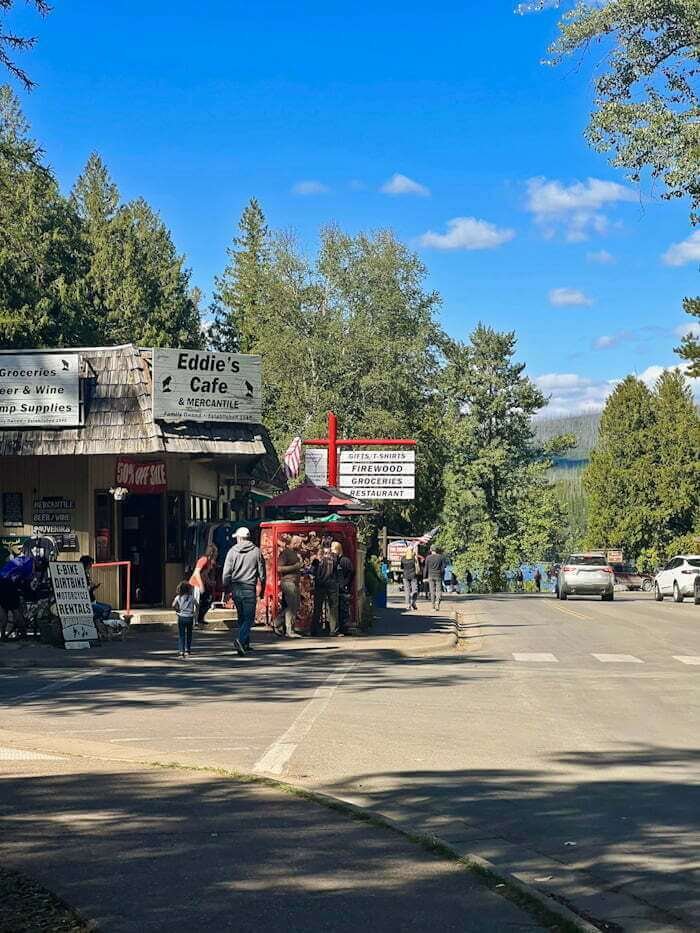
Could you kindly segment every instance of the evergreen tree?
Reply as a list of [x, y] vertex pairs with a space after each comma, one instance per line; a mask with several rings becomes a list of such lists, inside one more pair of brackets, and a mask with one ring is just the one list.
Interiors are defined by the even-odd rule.
[[589, 497], [587, 543], [590, 548], [623, 547], [627, 557], [634, 559], [644, 549], [655, 546], [663, 532], [663, 519], [658, 501], [656, 477], [659, 466], [658, 437], [663, 428], [658, 424], [655, 400], [650, 390], [637, 378], [629, 376], [616, 386], [607, 401], [601, 417], [598, 442], [584, 475], [584, 485]]
[[[4, 66], [10, 74], [20, 81], [28, 91], [34, 87], [34, 83], [27, 73], [14, 59], [15, 53], [33, 48], [36, 43], [36, 38], [31, 36], [22, 36], [13, 31], [5, 22], [5, 14], [14, 7], [15, 0], [0, 0], [0, 65]], [[46, 0], [27, 0], [28, 4], [35, 8], [37, 12], [43, 16], [47, 15], [52, 9]]]
[[270, 237], [263, 212], [257, 200], [253, 197], [244, 210], [239, 223], [239, 235], [234, 238], [232, 247], [228, 250], [229, 262], [222, 275], [215, 279], [215, 291], [212, 309], [214, 320], [209, 337], [214, 349], [250, 353], [263, 330], [271, 324], [271, 308], [268, 294], [271, 253]]
[[657, 429], [655, 433], [655, 439], [658, 446], [658, 466], [654, 475], [660, 512], [661, 539], [657, 543], [659, 549], [664, 549], [670, 541], [700, 528], [700, 417], [694, 403], [691, 389], [685, 376], [677, 370], [666, 370], [655, 385], [654, 396]]
[[[676, 348], [676, 352], [684, 359], [690, 363], [688, 370], [688, 375], [692, 377], [700, 377], [700, 340], [691, 333], [686, 335], [683, 339], [680, 347]], [[686, 298], [683, 302], [683, 308], [686, 313], [698, 320], [700, 327], [700, 296], [693, 298]]]
[[158, 216], [142, 198], [121, 206], [119, 192], [100, 156], [93, 152], [72, 191], [72, 201], [83, 223], [84, 236], [90, 255], [90, 266], [86, 279], [91, 301], [100, 323], [99, 341], [106, 344], [133, 342], [146, 346], [202, 346], [202, 337], [197, 294], [190, 289], [190, 274], [177, 254], [169, 232]]
[[562, 452], [574, 442], [570, 437], [552, 437], [545, 447], [535, 444], [531, 418], [547, 404], [544, 396], [524, 373], [524, 365], [513, 361], [516, 345], [515, 333], [500, 333], [480, 323], [471, 335], [469, 344], [454, 343], [448, 348], [444, 387], [449, 402], [448, 423], [448, 458], [441, 541], [455, 558], [458, 576], [467, 568], [479, 570], [481, 578], [491, 591], [502, 588], [506, 568], [526, 559], [544, 559], [554, 555], [564, 522], [562, 508], [547, 477], [553, 454]]
[[89, 252], [82, 234], [82, 224], [72, 204], [62, 197], [53, 174], [42, 164], [40, 151], [28, 134], [28, 129], [17, 100], [9, 88], [0, 89], [0, 344], [5, 347], [64, 346], [91, 343], [95, 335], [97, 322], [88, 300], [85, 278], [89, 265]]

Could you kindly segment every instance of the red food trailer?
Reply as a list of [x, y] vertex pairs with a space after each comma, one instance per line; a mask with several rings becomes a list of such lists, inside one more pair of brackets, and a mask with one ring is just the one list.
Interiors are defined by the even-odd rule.
[[[361, 580], [363, 575], [358, 572], [358, 547], [356, 526], [351, 521], [323, 521], [309, 519], [300, 521], [288, 520], [262, 522], [260, 526], [260, 547], [267, 567], [267, 577], [264, 597], [258, 604], [258, 621], [272, 626], [282, 607], [282, 601], [278, 568], [278, 557], [293, 535], [299, 536], [302, 540], [301, 556], [304, 563], [300, 584], [301, 598], [295, 628], [300, 633], [310, 633], [313, 613], [313, 579], [308, 570], [312, 560], [325, 542], [336, 541], [341, 543], [344, 555], [351, 560], [356, 570], [356, 580]], [[357, 621], [358, 604], [356, 587], [353, 588], [350, 610], [350, 624], [354, 627]]]

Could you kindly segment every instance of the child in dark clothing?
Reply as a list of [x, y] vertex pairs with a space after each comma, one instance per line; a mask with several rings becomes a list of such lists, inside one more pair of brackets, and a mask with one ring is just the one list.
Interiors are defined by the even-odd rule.
[[179, 635], [179, 658], [190, 657], [195, 609], [195, 599], [192, 585], [187, 581], [182, 581], [178, 586], [176, 595], [172, 604], [177, 614]]

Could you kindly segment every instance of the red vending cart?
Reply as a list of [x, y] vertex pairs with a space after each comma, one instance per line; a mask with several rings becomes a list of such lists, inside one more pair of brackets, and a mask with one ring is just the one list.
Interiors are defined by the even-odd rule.
[[[348, 521], [316, 521], [312, 520], [296, 521], [281, 520], [260, 523], [260, 547], [267, 567], [267, 578], [264, 599], [258, 603], [258, 621], [272, 626], [281, 609], [281, 594], [278, 568], [278, 557], [292, 536], [297, 535], [303, 540], [301, 554], [306, 569], [325, 542], [337, 541], [341, 543], [344, 555], [350, 559], [357, 572], [357, 530], [355, 525]], [[310, 632], [313, 612], [313, 578], [302, 571], [300, 608], [297, 617], [295, 628], [300, 633]], [[354, 586], [350, 609], [350, 625], [355, 626], [357, 618], [357, 600]]]

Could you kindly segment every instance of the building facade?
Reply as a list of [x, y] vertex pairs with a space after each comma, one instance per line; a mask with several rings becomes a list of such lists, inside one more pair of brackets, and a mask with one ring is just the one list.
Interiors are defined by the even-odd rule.
[[[158, 606], [168, 603], [192, 559], [192, 529], [198, 522], [259, 520], [263, 501], [286, 488], [283, 471], [265, 428], [261, 424], [190, 420], [162, 421], [153, 417], [153, 351], [127, 346], [58, 351], [0, 352], [0, 548], [15, 549], [30, 535], [52, 535], [60, 544], [62, 558], [73, 559], [88, 552], [100, 563], [131, 561], [131, 605]], [[106, 574], [100, 596], [116, 605], [124, 605], [124, 583]], [[35, 427], [36, 410], [51, 410], [37, 417], [60, 422]], [[42, 383], [31, 381], [29, 373], [54, 373]], [[36, 400], [35, 391], [59, 393]], [[17, 388], [25, 377], [29, 388]], [[61, 369], [66, 369], [66, 381], [61, 383]], [[77, 399], [70, 395], [77, 385]], [[70, 373], [77, 366], [77, 379]]]

